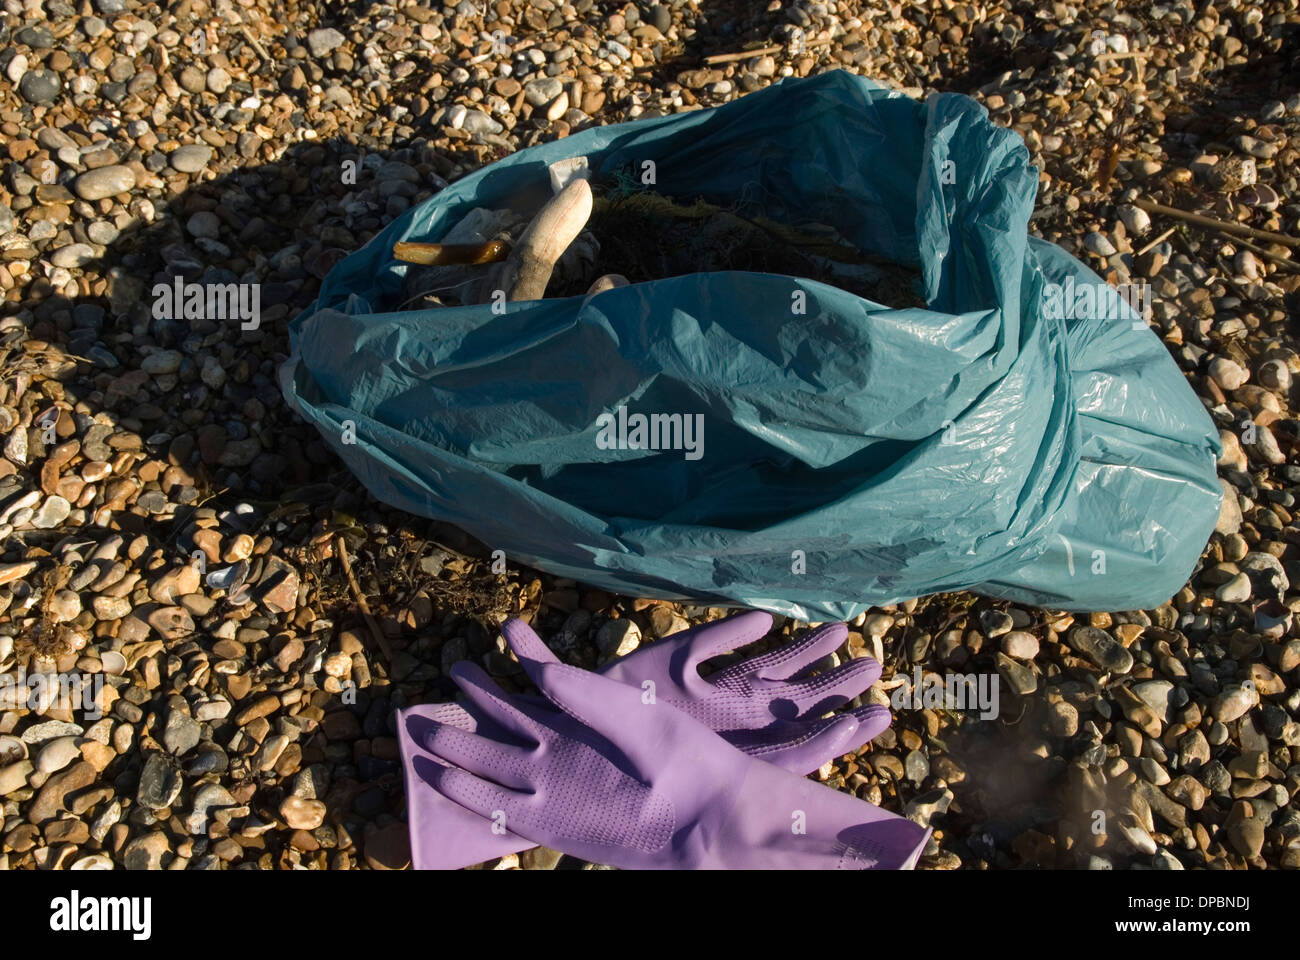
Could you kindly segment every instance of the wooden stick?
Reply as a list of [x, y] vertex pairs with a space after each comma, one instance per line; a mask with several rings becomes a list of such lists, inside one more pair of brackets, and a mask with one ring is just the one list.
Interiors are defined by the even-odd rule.
[[1292, 247], [1300, 247], [1300, 239], [1289, 237], [1283, 234], [1259, 229], [1243, 224], [1225, 221], [1138, 198], [1133, 201], [1134, 205], [1150, 213], [1157, 213], [1175, 217], [1207, 228], [1273, 242]]
[[1134, 255], [1135, 258], [1142, 256], [1158, 245], [1170, 236], [1175, 231], [1176, 227], [1171, 227], [1164, 231], [1139, 250]]
[[[782, 45], [773, 45], [765, 47], [757, 48], [749, 50], [723, 54], [718, 54], [705, 57], [703, 62], [707, 65], [712, 65], [737, 61], [754, 57], [782, 53], [787, 48]], [[805, 44], [805, 49], [830, 44], [831, 40], [827, 38], [811, 41]]]
[[248, 26], [241, 24], [239, 28], [241, 34], [244, 38], [261, 58], [265, 62], [273, 62], [272, 59], [255, 36], [252, 33]]
[[1280, 255], [1239, 238], [1232, 241], [1237, 245], [1267, 259], [1290, 272], [1300, 272], [1300, 264]]
[[1138, 51], [1116, 52], [1108, 51], [1097, 55], [1094, 59], [1095, 62], [1106, 62], [1127, 59], [1134, 59], [1140, 62], [1151, 56], [1151, 53], [1146, 51]]
[[510, 244], [500, 239], [480, 244], [452, 244], [409, 242], [395, 242], [393, 252], [394, 258], [404, 262], [425, 265], [477, 265], [504, 261], [512, 250]]
[[382, 651], [388, 665], [392, 665], [393, 657], [391, 648], [378, 623], [372, 614], [353, 572], [343, 538], [340, 534], [335, 540], [335, 546], [343, 571], [348, 582], [355, 602], [362, 614], [372, 635]]

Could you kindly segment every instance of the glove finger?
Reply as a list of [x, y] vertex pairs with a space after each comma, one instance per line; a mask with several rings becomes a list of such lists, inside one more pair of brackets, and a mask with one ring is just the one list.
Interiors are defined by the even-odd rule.
[[671, 755], [679, 726], [696, 723], [686, 715], [657, 699], [645, 702], [640, 689], [566, 664], [550, 664], [540, 667], [538, 686], [556, 706], [620, 750], [643, 780], [650, 781], [650, 772], [663, 765], [666, 755]]
[[435, 767], [431, 766], [422, 771], [422, 776], [437, 792], [461, 806], [495, 822], [501, 823], [504, 813], [504, 828], [510, 829], [510, 814], [517, 809], [521, 798], [520, 794], [455, 767]]
[[774, 739], [771, 733], [760, 730], [741, 731], [724, 734], [724, 738], [748, 755], [799, 775], [805, 775], [814, 771], [830, 760], [843, 755], [861, 744], [859, 722], [853, 714], [839, 714], [799, 723], [800, 732]]
[[442, 722], [463, 730], [461, 722], [469, 724], [467, 732], [471, 734], [476, 720], [456, 704], [422, 704], [398, 712], [397, 734], [403, 768], [412, 862], [414, 869], [457, 869], [527, 849], [533, 844], [440, 794], [432, 785], [435, 769], [445, 768], [446, 761], [430, 753], [425, 744], [435, 723]]
[[425, 739], [426, 749], [435, 756], [480, 777], [513, 789], [526, 790], [531, 786], [526, 774], [530, 758], [530, 751], [450, 726], [439, 724], [432, 727]]
[[798, 641], [739, 664], [733, 669], [765, 679], [778, 680], [791, 679], [843, 645], [848, 633], [847, 624], [834, 623], [825, 625], [810, 632]]
[[[881, 665], [872, 658], [861, 658], [822, 674], [798, 680], [772, 682], [770, 692], [783, 703], [779, 705], [775, 700], [772, 706], [773, 713], [783, 719], [796, 719], [809, 714], [821, 713], [839, 706], [860, 695], [881, 676]], [[785, 716], [791, 703], [795, 709], [793, 715]]]
[[520, 619], [512, 618], [504, 623], [501, 629], [509, 647], [513, 651], [526, 672], [530, 669], [530, 665], [546, 663], [558, 663], [558, 659], [529, 625]]
[[509, 734], [513, 734], [525, 743], [540, 744], [545, 735], [545, 728], [503, 695], [500, 690], [481, 667], [470, 661], [460, 661], [452, 666], [451, 675], [473, 707], [484, 714]]
[[749, 611], [698, 626], [666, 638], [666, 642], [690, 648], [686, 661], [693, 665], [727, 653], [760, 639], [772, 628], [772, 615], [764, 611]]
[[887, 706], [873, 704], [854, 709], [846, 714], [855, 718], [859, 725], [857, 733], [858, 746], [864, 745], [872, 741], [889, 727], [892, 721], [892, 715], [890, 710]]
[[457, 712], [441, 709], [455, 704], [442, 704], [434, 706], [422, 705], [398, 712], [397, 739], [403, 756], [427, 753], [427, 739], [437, 725], [443, 724], [469, 732], [474, 732], [474, 722], [472, 717], [457, 707]]

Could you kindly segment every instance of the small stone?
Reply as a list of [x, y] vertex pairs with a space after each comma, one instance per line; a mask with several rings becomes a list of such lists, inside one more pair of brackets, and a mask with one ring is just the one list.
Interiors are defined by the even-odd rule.
[[562, 92], [550, 105], [546, 110], [546, 117], [548, 121], [553, 122], [563, 117], [569, 106], [569, 99], [566, 92]]
[[338, 30], [331, 27], [315, 29], [309, 32], [306, 39], [308, 48], [312, 56], [319, 59], [324, 57], [343, 45], [346, 41], [346, 37]]
[[187, 764], [185, 772], [191, 776], [200, 777], [209, 773], [223, 773], [229, 769], [229, 759], [227, 754], [219, 745], [210, 743], [202, 746], [194, 756]]
[[904, 808], [904, 816], [922, 826], [930, 826], [934, 817], [942, 815], [946, 813], [954, 799], [954, 795], [952, 791], [946, 788], [939, 788], [917, 796], [908, 802]]
[[1292, 377], [1289, 369], [1284, 362], [1275, 359], [1267, 361], [1260, 366], [1257, 375], [1260, 384], [1269, 389], [1284, 393], [1290, 390], [1292, 382]]
[[1013, 629], [1014, 621], [1010, 614], [1004, 611], [992, 609], [987, 609], [980, 612], [979, 617], [981, 628], [987, 637], [994, 638], [1004, 635]]
[[672, 23], [672, 8], [666, 4], [655, 4], [648, 9], [646, 16], [647, 22], [658, 30], [660, 34], [667, 35]]
[[1167, 795], [1172, 799], [1191, 810], [1196, 811], [1201, 810], [1210, 794], [1203, 785], [1192, 776], [1184, 774], [1172, 780], [1166, 790]]
[[1135, 236], [1141, 236], [1149, 230], [1151, 223], [1149, 214], [1140, 208], [1126, 203], [1120, 207], [1118, 211], [1127, 232]]
[[928, 759], [921, 750], [911, 750], [904, 759], [904, 769], [906, 778], [919, 785], [923, 782], [930, 773], [930, 764]]
[[279, 810], [280, 815], [291, 829], [313, 830], [320, 826], [324, 821], [327, 809], [324, 803], [318, 800], [301, 798], [296, 796], [288, 796], [281, 804]]
[[1251, 451], [1267, 463], [1274, 465], [1280, 465], [1286, 462], [1286, 455], [1281, 449], [1273, 433], [1268, 426], [1259, 426], [1256, 430], [1256, 440], [1250, 447]]
[[1115, 818], [1116, 828], [1122, 838], [1137, 852], [1148, 856], [1156, 854], [1157, 845], [1149, 833], [1135, 820], [1131, 814], [1126, 814]]
[[1134, 693], [1164, 722], [1169, 722], [1172, 712], [1175, 689], [1173, 684], [1167, 681], [1159, 680], [1154, 680], [1135, 684], [1132, 689]]
[[71, 505], [68, 500], [60, 496], [55, 495], [47, 498], [30, 520], [31, 524], [38, 529], [50, 529], [58, 526], [66, 520], [71, 512]]
[[1220, 512], [1215, 527], [1215, 532], [1225, 536], [1234, 535], [1239, 531], [1243, 522], [1243, 517], [1239, 501], [1235, 490], [1226, 480], [1220, 478], [1222, 497]]
[[137, 792], [137, 801], [145, 806], [155, 810], [167, 808], [174, 802], [181, 788], [181, 779], [179, 769], [172, 760], [162, 753], [155, 751], [149, 753], [141, 772]]
[[1238, 719], [1259, 703], [1259, 696], [1253, 685], [1234, 684], [1226, 688], [1215, 698], [1211, 705], [1211, 714], [1221, 723], [1226, 724]]
[[152, 376], [162, 376], [175, 373], [180, 369], [185, 357], [177, 350], [156, 350], [141, 359], [140, 368]]
[[1252, 817], [1239, 819], [1228, 824], [1226, 828], [1227, 839], [1233, 848], [1242, 856], [1248, 859], [1255, 859], [1261, 855], [1265, 837], [1265, 826], [1261, 819]]
[[1114, 255], [1117, 251], [1110, 239], [1103, 234], [1093, 231], [1084, 236], [1084, 245], [1087, 250], [1099, 256], [1106, 257]]
[[27, 728], [21, 733], [22, 742], [31, 747], [42, 745], [56, 738], [67, 736], [82, 736], [85, 732], [84, 728], [77, 724], [58, 720], [50, 720]]
[[72, 736], [55, 738], [44, 745], [37, 756], [36, 769], [41, 772], [51, 774], [66, 767], [75, 760], [80, 759], [82, 755], [77, 738]]
[[0, 736], [0, 767], [15, 762], [28, 758], [28, 746], [19, 738], [7, 734]]
[[276, 557], [269, 557], [257, 588], [259, 600], [272, 613], [282, 614], [293, 612], [296, 608], [300, 580], [297, 572], [292, 566]]
[[1144, 731], [1149, 737], [1158, 738], [1162, 732], [1162, 722], [1160, 718], [1152, 708], [1138, 696], [1129, 689], [1121, 686], [1115, 688], [1113, 692], [1118, 703], [1126, 718]]
[[221, 223], [220, 218], [215, 214], [209, 211], [198, 211], [190, 216], [186, 223], [186, 230], [194, 238], [215, 240], [219, 238]]
[[221, 784], [209, 783], [201, 787], [195, 795], [191, 813], [185, 818], [185, 826], [191, 835], [203, 835], [207, 833], [208, 825], [212, 819], [212, 811], [217, 808], [234, 807], [239, 806], [237, 801]]
[[29, 775], [33, 773], [35, 767], [29, 760], [20, 760], [0, 768], [0, 796], [5, 796], [15, 791], [26, 787]]
[[173, 708], [169, 711], [166, 727], [163, 734], [163, 744], [166, 750], [174, 756], [183, 756], [199, 744], [201, 737], [201, 726], [196, 720], [178, 709]]
[[230, 712], [232, 708], [231, 701], [218, 697], [213, 699], [203, 701], [195, 707], [195, 719], [201, 723], [224, 719]]
[[38, 105], [52, 103], [58, 98], [62, 89], [62, 84], [57, 74], [51, 70], [38, 68], [27, 71], [19, 82], [18, 89], [20, 94], [27, 102]]
[[92, 609], [97, 620], [104, 621], [115, 621], [126, 617], [132, 612], [131, 600], [127, 597], [116, 597], [101, 595], [95, 597], [92, 603]]
[[312, 764], [298, 773], [293, 780], [292, 795], [306, 799], [319, 799], [325, 796], [329, 788], [330, 776], [327, 768], [322, 764]]
[[1125, 648], [1101, 629], [1085, 625], [1079, 625], [1072, 628], [1067, 636], [1067, 642], [1070, 647], [1107, 672], [1126, 674], [1133, 668], [1133, 657]]
[[160, 870], [165, 868], [172, 858], [171, 847], [166, 833], [161, 830], [156, 830], [130, 841], [122, 852], [122, 861], [126, 870]]
[[1233, 360], [1217, 356], [1210, 364], [1209, 373], [1214, 382], [1223, 390], [1229, 392], [1234, 391], [1245, 384], [1249, 378], [1249, 374], [1247, 370]]
[[468, 110], [463, 119], [461, 126], [463, 130], [472, 134], [484, 134], [493, 135], [501, 133], [504, 129], [503, 125], [484, 112], [477, 110]]
[[1049, 730], [1053, 736], [1062, 737], [1072, 737], [1078, 732], [1079, 720], [1077, 708], [1063, 700], [1049, 705], [1048, 710], [1048, 724]]
[[[190, 617], [190, 612], [182, 606], [161, 606], [149, 613], [148, 623], [164, 640], [176, 640], [183, 636], [187, 636], [194, 631], [194, 618]], [[191, 593], [199, 587], [195, 584], [195, 588], [182, 593]]]
[[303, 655], [305, 651], [305, 647], [302, 641], [296, 637], [292, 637], [282, 646], [273, 659], [273, 663], [281, 673], [287, 673]]
[[1020, 696], [1026, 696], [1033, 693], [1037, 688], [1037, 678], [1031, 669], [1012, 659], [1000, 651], [996, 656], [996, 666], [999, 674], [1007, 683], [1014, 693]]
[[93, 247], [85, 243], [74, 243], [62, 247], [54, 251], [50, 258], [50, 262], [56, 267], [61, 267], [66, 269], [79, 268], [95, 259], [95, 252]]
[[82, 609], [81, 597], [72, 590], [63, 589], [55, 592], [51, 597], [48, 605], [47, 611], [54, 622], [59, 623], [71, 621], [79, 615]]
[[[221, 67], [213, 67], [208, 70], [205, 80], [207, 89], [213, 93], [219, 95], [229, 89], [233, 82], [233, 78], [229, 72]], [[196, 171], [182, 171], [186, 172], [198, 172]], [[174, 167], [179, 170], [182, 168]]]
[[1267, 753], [1263, 750], [1246, 751], [1228, 763], [1228, 771], [1234, 777], [1256, 780], [1264, 778], [1268, 770], [1269, 765]]
[[173, 168], [179, 172], [190, 174], [197, 173], [203, 170], [210, 161], [213, 155], [212, 147], [200, 144], [180, 146], [168, 156], [168, 161]]
[[325, 660], [323, 666], [324, 671], [328, 676], [338, 678], [346, 677], [352, 669], [352, 657], [342, 651], [337, 651], [330, 654]]
[[1008, 656], [1021, 660], [1032, 660], [1038, 655], [1040, 648], [1039, 639], [1032, 634], [1022, 631], [1012, 631], [1002, 636], [1002, 649]]
[[1246, 554], [1238, 563], [1239, 570], [1250, 577], [1254, 591], [1259, 593], [1265, 598], [1283, 599], [1290, 586], [1289, 578], [1280, 560], [1270, 552], [1253, 551]]
[[92, 765], [83, 760], [66, 769], [52, 775], [45, 783], [28, 810], [28, 819], [30, 823], [39, 825], [53, 818], [60, 812], [66, 809], [66, 796], [92, 785], [98, 775]]
[[1159, 848], [1156, 852], [1153, 868], [1157, 870], [1182, 871], [1186, 868], [1183, 865], [1171, 852], [1164, 848]]
[[1249, 601], [1251, 596], [1251, 583], [1249, 577], [1243, 573], [1239, 573], [1216, 589], [1216, 598], [1225, 603], [1245, 603]]
[[595, 640], [598, 649], [604, 657], [613, 658], [625, 656], [637, 649], [641, 639], [640, 629], [634, 621], [624, 618], [606, 621], [597, 632]]
[[122, 165], [110, 165], [91, 170], [82, 174], [73, 180], [71, 186], [74, 192], [83, 200], [92, 201], [109, 198], [133, 190], [136, 184], [135, 174], [130, 168]]
[[[280, 708], [280, 700], [275, 694], [268, 694], [255, 701], [238, 714], [235, 721], [238, 726], [245, 726], [253, 721], [270, 715]], [[335, 711], [335, 713], [342, 713], [351, 716], [348, 711]]]
[[535, 108], [540, 108], [557, 98], [563, 89], [562, 83], [558, 77], [541, 77], [527, 81], [524, 85], [524, 92], [526, 101]]

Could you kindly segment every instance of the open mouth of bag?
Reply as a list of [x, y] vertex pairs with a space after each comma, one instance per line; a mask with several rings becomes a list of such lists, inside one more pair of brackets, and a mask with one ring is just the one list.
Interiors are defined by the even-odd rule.
[[594, 208], [588, 228], [598, 245], [598, 267], [591, 278], [555, 276], [547, 290], [548, 298], [581, 295], [597, 274], [620, 274], [633, 284], [700, 272], [739, 271], [797, 276], [829, 284], [895, 309], [926, 306], [920, 291], [920, 271], [858, 250], [832, 226], [813, 222], [786, 224], [767, 217], [757, 205], [672, 197], [639, 184], [632, 176], [615, 174], [593, 184]]

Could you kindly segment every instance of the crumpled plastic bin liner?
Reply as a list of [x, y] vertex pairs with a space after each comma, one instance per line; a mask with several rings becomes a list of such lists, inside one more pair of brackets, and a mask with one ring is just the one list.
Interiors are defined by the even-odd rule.
[[[848, 620], [872, 605], [956, 589], [1071, 610], [1147, 609], [1168, 600], [1191, 573], [1219, 515], [1218, 432], [1164, 346], [1127, 305], [1074, 320], [1044, 308], [1046, 283], [1102, 283], [1099, 277], [1055, 245], [1027, 236], [1038, 180], [1022, 141], [964, 95], [936, 94], [922, 104], [842, 71], [786, 81], [717, 108], [597, 128], [514, 154], [451, 185], [407, 212], [330, 272], [315, 303], [291, 324], [292, 355], [280, 370], [283, 392], [376, 498], [408, 512], [451, 522], [513, 560], [618, 593], [761, 608], [804, 620]], [[780, 222], [824, 222], [867, 253], [919, 269], [926, 309], [892, 309], [814, 280], [746, 272], [697, 273], [563, 299], [399, 312], [406, 266], [391, 257], [395, 240], [436, 241], [473, 208], [539, 203], [549, 192], [548, 164], [583, 154], [597, 177], [654, 166], [659, 192], [757, 212]], [[704, 455], [692, 460], [681, 450], [606, 449], [596, 436], [618, 408], [635, 413], [702, 416]], [[791, 311], [796, 290], [806, 297], [805, 313]]]

